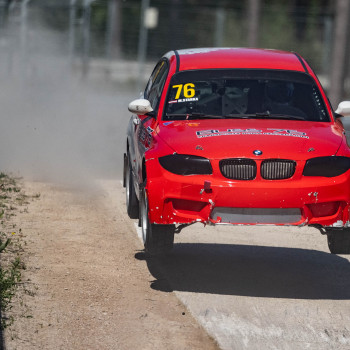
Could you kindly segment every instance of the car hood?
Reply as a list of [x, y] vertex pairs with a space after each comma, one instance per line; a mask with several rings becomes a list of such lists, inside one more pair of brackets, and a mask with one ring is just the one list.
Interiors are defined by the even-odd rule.
[[331, 122], [319, 122], [284, 120], [236, 119], [212, 119], [208, 120], [174, 121], [162, 121], [156, 129], [158, 136], [172, 148], [174, 152], [181, 154], [189, 154], [201, 156], [213, 159], [248, 157], [256, 157], [253, 152], [258, 151], [262, 152], [259, 159], [272, 158], [303, 160], [318, 156], [335, 155], [340, 147], [343, 137], [342, 130]]

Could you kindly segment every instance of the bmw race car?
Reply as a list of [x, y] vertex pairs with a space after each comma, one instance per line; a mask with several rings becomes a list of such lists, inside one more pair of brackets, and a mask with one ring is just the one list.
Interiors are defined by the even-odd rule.
[[350, 227], [349, 214], [350, 192], [350, 152], [340, 114], [350, 115], [350, 102], [342, 102], [334, 112], [317, 77], [305, 60], [296, 53], [261, 49], [207, 48], [172, 51], [163, 56], [156, 66], [148, 82], [142, 98], [129, 103], [129, 111], [133, 113], [127, 129], [126, 152], [124, 156], [124, 185], [126, 189], [127, 212], [131, 218], [138, 218], [146, 251], [152, 255], [168, 252], [173, 246], [175, 232], [192, 223], [247, 225], [312, 225], [327, 235], [330, 252], [337, 254], [350, 254]]

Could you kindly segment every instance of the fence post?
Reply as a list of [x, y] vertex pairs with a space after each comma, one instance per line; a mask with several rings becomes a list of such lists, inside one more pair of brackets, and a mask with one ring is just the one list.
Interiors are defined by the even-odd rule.
[[73, 59], [74, 55], [75, 43], [75, 32], [76, 12], [76, 0], [70, 0], [69, 17], [69, 62], [71, 66]]
[[248, 13], [247, 17], [248, 27], [248, 46], [251, 47], [257, 47], [258, 43], [259, 32], [260, 18], [260, 13], [261, 1], [259, 0], [249, 0], [248, 3]]
[[20, 71], [22, 81], [26, 79], [27, 71], [27, 38], [27, 17], [28, 15], [27, 6], [30, 0], [24, 0], [21, 4], [20, 19]]
[[108, 0], [108, 11], [107, 28], [106, 51], [106, 55], [107, 59], [117, 59], [121, 57], [121, 17], [120, 0]]
[[150, 0], [142, 0], [141, 8], [140, 23], [139, 35], [138, 48], [138, 64], [137, 87], [138, 94], [141, 90], [143, 79], [143, 71], [146, 59], [147, 48], [148, 34], [148, 30], [145, 25], [145, 20], [144, 22], [146, 10], [149, 6], [150, 2]]
[[323, 34], [324, 38], [322, 66], [322, 73], [327, 76], [329, 76], [330, 72], [330, 67], [332, 48], [332, 38], [333, 24], [333, 20], [330, 16], [326, 16], [325, 18], [324, 16], [324, 27]]
[[348, 38], [348, 25], [350, 5], [350, 0], [337, 0], [336, 5], [336, 9], [335, 30], [333, 38], [334, 45], [331, 65], [330, 84], [330, 92], [329, 94], [331, 102], [336, 108], [336, 104], [338, 104], [343, 97], [344, 90], [345, 70], [347, 48]]
[[225, 13], [223, 7], [218, 7], [216, 10], [215, 32], [215, 37], [214, 46], [219, 47], [223, 46], [224, 27], [225, 19]]
[[84, 17], [83, 24], [83, 52], [82, 63], [83, 67], [82, 68], [83, 78], [86, 78], [88, 74], [89, 66], [90, 44], [90, 30], [91, 8], [91, 2], [94, 0], [84, 0], [83, 7], [84, 5], [83, 19]]

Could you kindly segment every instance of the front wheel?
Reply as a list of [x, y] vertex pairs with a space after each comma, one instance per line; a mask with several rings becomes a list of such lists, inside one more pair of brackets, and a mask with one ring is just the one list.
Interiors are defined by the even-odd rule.
[[326, 231], [328, 244], [329, 249], [332, 254], [350, 254], [350, 229], [342, 229], [338, 230], [328, 230]]
[[160, 255], [168, 253], [173, 247], [175, 229], [175, 225], [171, 225], [151, 224], [149, 221], [149, 215], [148, 199], [146, 191], [144, 187], [141, 191], [140, 210], [140, 215], [142, 235], [145, 250], [148, 254], [153, 255]]
[[134, 186], [133, 177], [130, 164], [129, 157], [126, 157], [128, 158], [124, 161], [125, 171], [125, 178], [126, 198], [126, 202], [127, 212], [130, 218], [133, 219], [137, 219], [139, 216], [139, 202], [137, 197], [136, 194]]

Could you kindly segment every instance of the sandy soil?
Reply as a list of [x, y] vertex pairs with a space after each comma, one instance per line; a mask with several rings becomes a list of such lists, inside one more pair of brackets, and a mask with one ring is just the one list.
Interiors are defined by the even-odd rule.
[[19, 209], [13, 218], [23, 233], [24, 261], [27, 267], [23, 273], [24, 287], [14, 304], [15, 324], [5, 332], [6, 350], [69, 349], [141, 349], [212, 350], [220, 348], [224, 350], [248, 349], [323, 350], [348, 350], [350, 346], [350, 255], [334, 255], [329, 253], [326, 240], [315, 228], [306, 227], [244, 226], [218, 226], [212, 227], [196, 224], [185, 229], [175, 237], [175, 248], [166, 258], [145, 258], [141, 242], [136, 233], [135, 220], [130, 220], [125, 211], [125, 194], [119, 181], [105, 181], [77, 189], [42, 183], [25, 182], [24, 187], [28, 195], [41, 194], [40, 199], [32, 199], [27, 210]]
[[[16, 316], [15, 324], [4, 332], [6, 350], [71, 349], [177, 349], [217, 349], [217, 345], [197, 323], [184, 306], [171, 291], [167, 292], [167, 281], [157, 280], [158, 288], [152, 288], [153, 278], [143, 258], [142, 245], [135, 232], [134, 223], [126, 216], [124, 196], [118, 195], [121, 191], [121, 184], [116, 181], [103, 181], [97, 188], [74, 190], [45, 183], [26, 182], [23, 187], [28, 194], [40, 193], [40, 199], [31, 202], [27, 212], [18, 213], [15, 219], [23, 232], [25, 252], [23, 258], [27, 267], [23, 274], [27, 292], [22, 291], [18, 296], [12, 311]], [[163, 289], [158, 287], [160, 283], [164, 283]]]

